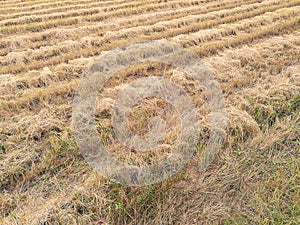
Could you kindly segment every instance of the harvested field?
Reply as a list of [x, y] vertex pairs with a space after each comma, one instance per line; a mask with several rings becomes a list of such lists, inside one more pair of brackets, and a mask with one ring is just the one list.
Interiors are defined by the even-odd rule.
[[[148, 0], [144, 1], [106, 0], [65, 0], [27, 0], [1, 0], [0, 5], [0, 210], [0, 224], [96, 224], [188, 224], [300, 224], [300, 28], [300, 0]], [[99, 137], [112, 155], [127, 163], [142, 166], [157, 162], [170, 153], [172, 145], [177, 143], [179, 122], [174, 110], [167, 102], [160, 99], [148, 98], [130, 112], [130, 129], [142, 136], [147, 134], [150, 119], [158, 115], [165, 119], [167, 128], [163, 147], [144, 153], [124, 148], [116, 139], [111, 121], [114, 98], [125, 85], [142, 77], [161, 76], [168, 78], [185, 90], [194, 102], [201, 119], [201, 142], [194, 157], [182, 171], [164, 182], [140, 187], [132, 187], [118, 184], [104, 178], [87, 164], [77, 145], [72, 124], [72, 101], [77, 88], [86, 71], [101, 54], [126, 44], [163, 39], [180, 44], [199, 56], [212, 69], [225, 97], [228, 122], [224, 144], [216, 158], [205, 171], [199, 170], [199, 164], [210, 130], [207, 119], [210, 112], [204, 102], [205, 97], [195, 81], [188, 79], [183, 72], [162, 63], [145, 63], [131, 66], [121, 71], [108, 82], [100, 94], [95, 115]]]

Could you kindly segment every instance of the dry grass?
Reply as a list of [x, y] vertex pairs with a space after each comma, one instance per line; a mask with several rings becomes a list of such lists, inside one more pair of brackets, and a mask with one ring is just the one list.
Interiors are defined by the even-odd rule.
[[[0, 77], [0, 224], [161, 224], [300, 224], [300, 159], [300, 81], [299, 0], [251, 0], [147, 1], [83, 1], [79, 0], [57, 1], [21, 1], [0, 1]], [[144, 76], [164, 76], [183, 88], [191, 97], [198, 109], [201, 129], [199, 145], [194, 159], [175, 176], [161, 183], [142, 187], [128, 187], [108, 181], [90, 168], [83, 158], [77, 146], [71, 122], [73, 95], [83, 74], [97, 56], [118, 46], [137, 41], [163, 38], [185, 45], [201, 57], [212, 68], [225, 96], [228, 120], [227, 135], [220, 153], [206, 171], [199, 170], [199, 164], [210, 129], [207, 119], [210, 113], [204, 100], [205, 96], [195, 82], [177, 69], [160, 63], [148, 63], [132, 66], [121, 71], [110, 80], [99, 95], [98, 107], [95, 115], [99, 137], [110, 153], [124, 162], [135, 165], [147, 165], [155, 163], [171, 153], [171, 149], [177, 142], [180, 124], [173, 108], [165, 100], [154, 98], [145, 99], [130, 112], [130, 127], [133, 133], [146, 137], [149, 122], [155, 115], [166, 119], [167, 133], [162, 148], [145, 153], [141, 153], [122, 146], [116, 139], [111, 123], [112, 105], [116, 96], [125, 84]]]

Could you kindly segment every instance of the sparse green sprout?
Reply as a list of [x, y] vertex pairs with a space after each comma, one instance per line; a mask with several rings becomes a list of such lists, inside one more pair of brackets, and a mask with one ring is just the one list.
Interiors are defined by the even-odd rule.
[[239, 157], [242, 153], [241, 149], [236, 149], [235, 152]]
[[5, 145], [0, 143], [0, 154], [5, 154], [6, 152], [6, 150]]
[[120, 203], [116, 203], [115, 205], [115, 209], [118, 210], [120, 210], [122, 208]]

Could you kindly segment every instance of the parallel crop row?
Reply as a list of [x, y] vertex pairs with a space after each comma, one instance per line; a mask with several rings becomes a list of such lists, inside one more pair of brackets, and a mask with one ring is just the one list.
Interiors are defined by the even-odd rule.
[[[27, 31], [34, 32], [38, 32], [47, 29], [60, 26], [64, 26], [77, 24], [85, 22], [91, 22], [102, 21], [110, 17], [114, 17], [127, 16], [148, 12], [160, 10], [166, 8], [172, 8], [185, 7], [191, 5], [190, 1], [183, 2], [181, 1], [173, 1], [175, 2], [156, 4], [158, 3], [146, 4], [142, 4], [135, 7], [129, 8], [123, 8], [108, 12], [96, 11], [92, 13], [96, 14], [88, 15], [76, 16], [76, 12], [74, 17], [69, 17], [63, 18], [53, 19], [49, 21], [35, 22], [27, 24], [14, 25], [6, 26], [0, 26], [0, 33], [5, 34], [17, 33]], [[82, 14], [86, 14], [85, 10]], [[200, 1], [197, 3], [200, 4]]]
[[[89, 25], [84, 24], [80, 26], [80, 24], [74, 28], [64, 29], [63, 35], [61, 32], [61, 27], [54, 28], [48, 31], [48, 30], [34, 34], [30, 33], [21, 35], [16, 39], [7, 40], [7, 37], [0, 39], [0, 49], [2, 48], [4, 50], [0, 50], [1, 57], [11, 51], [7, 48], [13, 46], [18, 46], [18, 49], [23, 48], [38, 48], [42, 46], [46, 45], [50, 42], [52, 43], [56, 43], [62, 40], [68, 39], [69, 40], [74, 40], [78, 39], [84, 35], [92, 35], [96, 33], [97, 35], [101, 36], [102, 33], [109, 31], [113, 31], [121, 29], [126, 28], [143, 25], [150, 25], [160, 21], [166, 21], [183, 17], [211, 12], [225, 8], [229, 9], [233, 7], [237, 6], [236, 3], [230, 3], [229, 1], [226, 5], [217, 3], [207, 4], [205, 8], [201, 6], [192, 6], [177, 10], [170, 9], [162, 10], [159, 12], [153, 12], [135, 15], [133, 19], [129, 20], [125, 17], [120, 18], [116, 20], [112, 21], [108, 21], [104, 24], [105, 23], [89, 23]], [[253, 0], [248, 0], [248, 4], [257, 1]]]
[[[229, 47], [236, 47], [243, 44], [247, 44], [252, 42], [253, 40], [267, 37], [271, 35], [276, 35], [280, 34], [284, 32], [288, 32], [292, 31], [295, 27], [299, 26], [299, 22], [300, 16], [295, 18], [288, 19], [284, 22], [277, 22], [271, 25], [260, 27], [253, 29], [251, 33], [243, 34], [237, 37], [225, 37], [218, 41], [210, 42], [202, 44], [198, 47], [193, 47], [192, 50], [197, 54], [202, 57], [207, 56], [211, 54], [215, 54], [219, 51]], [[12, 111], [18, 111], [21, 109], [27, 109], [31, 107], [31, 105], [38, 107], [38, 103], [42, 103], [41, 108], [44, 101], [47, 105], [47, 102], [51, 101], [51, 93], [59, 93], [59, 95], [64, 96], [69, 93], [76, 89], [76, 86], [79, 80], [76, 79], [66, 84], [62, 83], [61, 85], [52, 85], [44, 89], [34, 88], [23, 93], [22, 96], [14, 100], [0, 100], [0, 103], [3, 110]]]
[[[160, 24], [159, 26], [141, 27], [134, 29], [128, 29], [128, 31], [122, 31], [114, 32], [113, 35], [105, 36], [102, 38], [95, 38], [95, 40], [91, 42], [91, 47], [84, 46], [84, 48], [80, 47], [80, 44], [74, 44], [80, 49], [74, 52], [74, 47], [64, 48], [68, 51], [72, 49], [73, 50], [69, 53], [65, 51], [62, 52], [58, 49], [53, 48], [52, 54], [49, 50], [50, 54], [48, 60], [44, 51], [30, 58], [25, 57], [27, 61], [22, 63], [8, 65], [1, 68], [0, 72], [5, 73], [20, 72], [25, 70], [36, 69], [49, 65], [53, 65], [71, 60], [81, 56], [89, 57], [98, 54], [102, 51], [107, 50], [122, 43], [127, 43], [131, 41], [159, 39], [159, 38], [170, 37], [174, 37], [174, 36], [197, 31], [201, 29], [206, 29], [211, 28], [220, 24], [233, 22], [259, 15], [269, 11], [273, 11], [288, 5], [292, 6], [297, 1], [293, 2], [276, 5], [262, 7], [250, 10], [246, 8], [244, 13], [240, 13], [237, 16], [231, 13], [220, 19], [219, 17], [213, 16], [214, 19], [210, 20], [206, 19], [198, 23], [186, 25], [182, 27], [178, 27], [178, 23], [173, 24], [173, 26], [168, 24], [166, 28]], [[71, 47], [73, 44], [71, 41]], [[240, 10], [236, 11], [240, 12]], [[5, 61], [5, 59], [1, 61]]]
[[[78, 4], [82, 4], [86, 2], [88, 4], [92, 2], [93, 2], [93, 0], [89, 0], [83, 1], [85, 0], [75, 1], [70, 1], [72, 0], [64, 1], [51, 2], [43, 0], [42, 1], [36, 2], [35, 1], [29, 2], [24, 2], [16, 4], [11, 4], [3, 5], [1, 9], [0, 10], [1, 15], [6, 15], [12, 13], [18, 12], [22, 12], [45, 9], [49, 8], [65, 6], [70, 6]], [[106, 2], [111, 4], [113, 2], [111, 1], [106, 1]], [[38, 3], [40, 2], [41, 4]]]
[[[59, 12], [54, 9], [54, 13], [44, 13], [41, 15], [34, 15], [33, 17], [32, 13], [28, 16], [20, 17], [19, 15], [17, 18], [13, 19], [6, 18], [5, 20], [0, 21], [0, 26], [8, 26], [26, 24], [42, 22], [55, 19], [63, 19], [71, 17], [77, 17], [96, 14], [97, 13], [104, 13], [112, 11], [119, 9], [133, 8], [138, 6], [145, 5], [145, 2], [141, 1], [136, 1], [138, 2], [132, 2], [119, 4], [115, 4], [113, 5], [109, 4], [105, 5], [102, 1], [102, 4], [98, 3], [93, 3], [90, 5], [84, 5], [84, 7], [81, 5], [77, 6], [80, 8], [76, 9], [77, 8], [73, 9], [68, 8], [66, 13], [64, 8], [64, 12]], [[149, 4], [157, 2], [155, 1], [157, 0], [153, 0], [146, 3]]]

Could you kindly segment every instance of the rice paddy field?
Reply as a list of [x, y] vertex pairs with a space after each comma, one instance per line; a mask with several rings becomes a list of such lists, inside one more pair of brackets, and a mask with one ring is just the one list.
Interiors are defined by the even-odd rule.
[[[15, 224], [37, 225], [60, 224], [99, 224], [123, 225], [148, 224], [152, 225], [179, 224], [187, 225], [198, 224], [300, 224], [300, 4], [300, 0], [131, 0], [65, 0], [0, 0], [0, 224], [6, 225]], [[161, 99], [147, 99], [132, 110], [130, 128], [143, 136], [147, 131], [147, 125], [150, 119], [163, 111], [169, 128], [162, 154], [142, 154], [124, 149], [116, 142], [110, 119], [113, 99], [124, 85], [140, 77], [153, 76], [164, 76], [183, 87], [195, 103], [202, 118], [201, 144], [195, 156], [182, 171], [169, 179], [159, 183], [142, 187], [131, 187], [111, 182], [92, 169], [84, 159], [77, 145], [72, 124], [72, 99], [81, 79], [97, 57], [108, 51], [127, 44], [161, 39], [180, 44], [199, 56], [212, 69], [225, 97], [228, 122], [224, 143], [213, 163], [203, 172], [198, 167], [202, 151], [207, 140], [209, 127], [205, 122], [205, 115], [209, 114], [203, 102], [201, 91], [193, 80], [187, 79], [181, 71], [161, 63], [144, 63], [131, 66], [117, 74], [105, 86], [99, 98], [99, 109], [95, 114], [99, 136], [109, 152], [125, 162], [141, 165], [157, 161], [177, 139], [178, 118], [171, 113], [172, 109]]]

